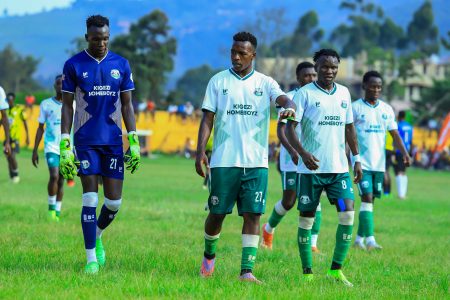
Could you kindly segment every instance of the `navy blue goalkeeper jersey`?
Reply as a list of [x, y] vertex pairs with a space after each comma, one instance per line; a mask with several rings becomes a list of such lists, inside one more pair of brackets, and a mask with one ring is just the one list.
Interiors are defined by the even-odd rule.
[[73, 125], [75, 146], [104, 145], [122, 145], [122, 130], [121, 111], [120, 92], [129, 91], [134, 89], [132, 74], [128, 61], [124, 58], [110, 51], [106, 55], [101, 61], [96, 60], [85, 50], [75, 55], [65, 62], [63, 73], [62, 91], [74, 94], [74, 100], [76, 103], [75, 115]]

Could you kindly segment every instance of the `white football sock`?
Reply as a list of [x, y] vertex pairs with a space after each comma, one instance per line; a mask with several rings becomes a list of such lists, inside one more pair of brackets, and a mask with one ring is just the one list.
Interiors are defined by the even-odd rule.
[[402, 197], [402, 175], [397, 175], [396, 177], [396, 181], [397, 193], [399, 197]]
[[103, 230], [101, 229], [97, 226], [96, 229], [96, 239], [97, 239], [101, 238]]
[[91, 249], [86, 249], [87, 263], [93, 262], [97, 262], [97, 261], [96, 255], [95, 248]]
[[318, 235], [316, 234], [312, 235], [311, 236], [311, 246], [313, 247], [317, 247], [317, 245]]
[[55, 210], [59, 212], [61, 211], [62, 201], [56, 201], [55, 208]]

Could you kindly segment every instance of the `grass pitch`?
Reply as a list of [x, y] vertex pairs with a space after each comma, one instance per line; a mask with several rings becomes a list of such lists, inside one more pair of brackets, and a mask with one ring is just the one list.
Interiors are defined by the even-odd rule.
[[[226, 218], [218, 247], [215, 276], [205, 280], [198, 276], [203, 250], [203, 225], [206, 214], [204, 207], [208, 193], [201, 188], [202, 180], [195, 174], [193, 161], [177, 157], [160, 157], [156, 159], [144, 159], [139, 171], [135, 175], [126, 174], [122, 208], [116, 219], [102, 236], [107, 254], [107, 264], [97, 276], [87, 276], [82, 272], [85, 262], [85, 256], [80, 222], [81, 186], [79, 179], [75, 188], [65, 187], [61, 223], [47, 222], [47, 199], [46, 186], [49, 174], [42, 152], [38, 170], [31, 165], [31, 152], [23, 151], [19, 157], [21, 182], [17, 185], [10, 183], [5, 160], [0, 162], [0, 299], [39, 299], [46, 298], [75, 299], [105, 298], [114, 299], [132, 298], [221, 299], [225, 298], [274, 299], [312, 298], [329, 299], [402, 299], [421, 298], [440, 299], [449, 298], [450, 236], [450, 174], [410, 169], [408, 200], [378, 200], [375, 205], [375, 229], [377, 240], [384, 248], [381, 252], [367, 253], [351, 249], [344, 267], [345, 274], [356, 287], [349, 289], [327, 280], [325, 273], [331, 262], [337, 221], [336, 210], [323, 198], [323, 220], [318, 245], [322, 253], [314, 256], [315, 281], [308, 286], [300, 281], [301, 267], [296, 241], [298, 212], [292, 209], [277, 228], [272, 253], [259, 249], [254, 274], [266, 284], [259, 286], [241, 283], [237, 279], [240, 267], [242, 220], [235, 213]], [[281, 194], [280, 177], [272, 164], [269, 174], [269, 189], [266, 214], [261, 218], [264, 223]], [[357, 196], [356, 209], [361, 204]], [[100, 204], [103, 197], [100, 189]], [[358, 222], [356, 217], [354, 233]]]

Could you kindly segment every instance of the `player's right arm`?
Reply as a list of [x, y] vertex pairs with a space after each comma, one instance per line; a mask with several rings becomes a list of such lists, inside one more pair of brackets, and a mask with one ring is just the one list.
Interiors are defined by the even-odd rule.
[[197, 151], [196, 160], [195, 165], [197, 174], [205, 178], [205, 173], [202, 167], [203, 164], [208, 170], [209, 164], [208, 159], [206, 153], [206, 145], [210, 137], [213, 126], [214, 121], [215, 113], [207, 110], [204, 110], [203, 116], [201, 122], [198, 134]]
[[286, 131], [286, 136], [290, 145], [297, 151], [306, 167], [310, 170], [317, 170], [320, 166], [316, 163], [320, 161], [314, 156], [314, 155], [303, 148], [302, 144], [297, 135], [295, 129], [300, 122], [303, 116], [305, 110], [307, 106], [307, 96], [305, 92], [301, 89], [294, 94], [293, 101], [296, 106], [295, 119], [288, 119]]
[[39, 123], [36, 133], [34, 146], [32, 156], [32, 162], [33, 164], [37, 169], [39, 161], [38, 152], [38, 147], [42, 138], [44, 131], [44, 125], [43, 123]]
[[288, 140], [286, 136], [286, 123], [282, 121], [284, 121], [285, 120], [280, 120], [277, 125], [277, 135], [282, 145], [283, 145], [290, 155], [293, 162], [297, 165], [298, 163], [299, 155], [297, 151], [292, 147]]

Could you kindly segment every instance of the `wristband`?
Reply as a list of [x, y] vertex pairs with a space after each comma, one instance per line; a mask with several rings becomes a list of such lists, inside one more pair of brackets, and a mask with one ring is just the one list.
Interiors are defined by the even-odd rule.
[[294, 113], [294, 115], [296, 111], [292, 108], [286, 108], [283, 110], [288, 111], [290, 111]]
[[129, 131], [128, 134], [128, 136], [134, 134], [136, 134], [136, 131]]
[[359, 162], [361, 162], [360, 154], [355, 154], [357, 155], [353, 155], [352, 158], [354, 163]]
[[70, 141], [70, 134], [64, 133], [62, 133], [61, 136], [61, 140], [65, 139], [69, 139]]

